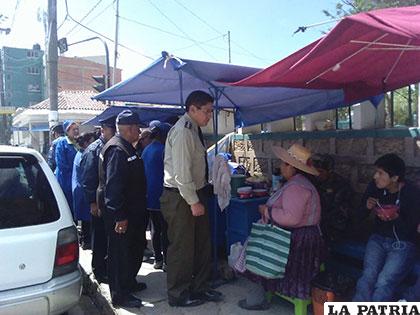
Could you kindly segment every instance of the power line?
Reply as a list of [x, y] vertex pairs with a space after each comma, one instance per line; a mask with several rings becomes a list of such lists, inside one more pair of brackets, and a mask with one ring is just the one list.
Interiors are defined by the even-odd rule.
[[182, 7], [192, 15], [195, 17], [210, 28], [214, 31], [220, 35], [223, 35], [222, 32], [221, 32], [215, 28], [206, 21], [200, 17], [191, 10], [188, 8], [183, 4], [179, 1], [178, 0], [174, 0], [176, 3]]
[[168, 31], [155, 26], [150, 25], [140, 22], [139, 21], [124, 17], [120, 15], [120, 18], [129, 22], [131, 22], [139, 25], [142, 26], [159, 31], [170, 35], [184, 39], [190, 40], [192, 39], [186, 36], [183, 36], [179, 34]]
[[150, 0], [148, 0], [151, 5], [163, 16], [172, 24], [181, 32], [192, 41], [196, 43], [199, 48], [203, 51], [209, 56], [213, 59], [217, 61], [217, 59], [213, 56], [199, 44], [198, 43], [197, 41], [193, 39], [185, 32], [174, 22], [162, 11]]
[[16, 3], [12, 19], [11, 26], [10, 28], [13, 29], [13, 27], [15, 20], [16, 13], [20, 2], [20, 0], [16, 0]]
[[101, 11], [95, 16], [87, 22], [86, 21], [86, 25], [90, 24], [92, 22], [101, 15], [107, 10], [114, 4], [116, 0], [112, 0], [112, 2]]
[[[86, 22], [86, 25], [90, 24], [93, 21], [101, 15], [114, 4], [116, 0], [112, 0], [112, 2], [101, 11], [95, 16], [93, 18]], [[66, 20], [68, 20], [68, 15], [67, 13], [63, 21], [58, 28], [59, 30]], [[79, 30], [76, 30], [76, 34], [77, 32]]]
[[[85, 15], [81, 18], [79, 22], [81, 23], [88, 15], [89, 17], [89, 14], [104, 0], [99, 0]], [[80, 25], [76, 25], [65, 34], [65, 37], [69, 35], [73, 30], [79, 26]]]
[[[105, 35], [94, 30], [84, 25], [78, 21], [73, 18], [68, 12], [67, 0], [65, 0], [66, 7], [66, 11], [68, 15], [69, 19], [70, 19], [75, 23], [88, 30], [114, 43], [114, 40]], [[155, 59], [135, 50], [124, 45], [120, 43], [118, 45], [126, 49], [142, 56], [151, 60], [153, 60]]]
[[[223, 37], [224, 36], [219, 36], [203, 41], [197, 42], [200, 44], [207, 44], [207, 43]], [[190, 45], [180, 48], [178, 48], [172, 51], [174, 51], [184, 50], [195, 46], [196, 46], [195, 42], [194, 44]], [[208, 45], [208, 46], [225, 50], [225, 48], [214, 46]]]
[[[178, 0], [174, 0], [175, 2], [183, 8], [200, 21], [206, 25], [214, 31], [220, 35], [222, 35], [222, 32], [221, 32], [211, 25], [205, 20], [198, 16], [198, 15], [188, 8]], [[247, 49], [238, 44], [236, 41], [232, 40], [230, 41], [235, 44], [238, 47], [249, 54], [251, 56], [259, 60], [264, 61], [266, 61], [264, 59], [256, 55]]]
[[[188, 40], [193, 42], [197, 42], [189, 37], [188, 37], [172, 32], [163, 29], [158, 27], [140, 22], [136, 20], [124, 17], [120, 15], [119, 17], [123, 20], [145, 27], [170, 35], [180, 38]], [[224, 37], [227, 34], [223, 34], [221, 35], [206, 41], [196, 41], [200, 44], [205, 44], [210, 41], [212, 41], [216, 39]], [[210, 45], [206, 45], [217, 49], [227, 50], [227, 48], [223, 48], [218, 46]], [[192, 45], [190, 45], [181, 49], [184, 49], [196, 46], [196, 44]]]
[[68, 19], [68, 15], [66, 13], [66, 15], [61, 23], [57, 28], [58, 31]]
[[[119, 15], [120, 19], [136, 24], [140, 26], [155, 30], [172, 36], [187, 40], [194, 42], [194, 44], [172, 50], [170, 51], [173, 52], [183, 50], [193, 47], [197, 45], [194, 40], [188, 37], [181, 35], [177, 33], [171, 32], [161, 28], [148, 24], [129, 18]], [[221, 35], [211, 39], [204, 41], [198, 41], [199, 44], [205, 45], [212, 48], [221, 50], [226, 51], [228, 51], [228, 48], [224, 47], [216, 46], [217, 45], [208, 44], [208, 42], [221, 38], [223, 38], [228, 34], [221, 34]], [[249, 56], [249, 54], [242, 53], [238, 52], [235, 52], [235, 54], [243, 56]], [[272, 62], [272, 60], [265, 59], [263, 58], [259, 58], [260, 60], [265, 61]]]

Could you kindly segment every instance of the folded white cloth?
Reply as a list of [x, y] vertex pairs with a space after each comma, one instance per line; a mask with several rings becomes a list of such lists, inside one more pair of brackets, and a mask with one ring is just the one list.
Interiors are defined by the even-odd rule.
[[217, 155], [214, 162], [212, 171], [214, 171], [212, 175], [214, 192], [217, 196], [218, 200], [218, 205], [222, 211], [229, 205], [231, 196], [231, 185], [230, 187], [231, 175], [227, 161], [223, 156]]

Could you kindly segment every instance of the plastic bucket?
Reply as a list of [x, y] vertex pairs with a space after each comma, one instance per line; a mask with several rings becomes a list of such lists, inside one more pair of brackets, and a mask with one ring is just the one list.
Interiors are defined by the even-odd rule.
[[324, 313], [324, 303], [327, 302], [334, 302], [336, 297], [335, 296], [334, 292], [315, 287], [313, 287], [311, 293], [312, 298], [313, 314], [316, 315], [323, 315]]

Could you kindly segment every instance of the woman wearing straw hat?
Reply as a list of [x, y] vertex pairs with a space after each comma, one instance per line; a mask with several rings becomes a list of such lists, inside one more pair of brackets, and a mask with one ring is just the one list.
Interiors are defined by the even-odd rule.
[[318, 171], [311, 165], [311, 151], [298, 144], [294, 144], [287, 150], [274, 145], [273, 150], [276, 156], [281, 159], [281, 174], [287, 180], [286, 184], [269, 199], [265, 205], [259, 207], [263, 222], [271, 221], [275, 224], [291, 231], [291, 238], [290, 249], [284, 277], [280, 279], [266, 279], [246, 271], [244, 275], [259, 285], [248, 293], [247, 298], [242, 300], [238, 303], [241, 308], [252, 310], [263, 310], [269, 308], [269, 304], [265, 299], [265, 291], [276, 291], [288, 297], [306, 299], [310, 298], [310, 283], [314, 276], [319, 272], [324, 245], [319, 226], [321, 210], [319, 194], [307, 176], [318, 175]]

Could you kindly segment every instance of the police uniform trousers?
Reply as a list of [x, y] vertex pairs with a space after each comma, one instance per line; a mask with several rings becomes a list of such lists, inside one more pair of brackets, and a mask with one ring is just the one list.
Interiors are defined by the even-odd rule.
[[193, 216], [190, 207], [182, 197], [177, 189], [165, 189], [160, 200], [162, 213], [168, 225], [168, 232], [169, 246], [167, 252], [167, 280], [168, 298], [174, 300], [186, 298], [190, 293], [202, 292], [209, 289], [207, 283], [209, 279], [211, 271], [211, 242], [209, 220], [207, 207], [208, 199], [208, 189], [204, 188], [197, 192], [200, 201], [206, 209], [205, 214], [197, 217]]
[[95, 278], [102, 279], [107, 276], [107, 265], [106, 261], [108, 241], [105, 229], [104, 221], [103, 217], [92, 216], [92, 270]]
[[128, 227], [126, 233], [120, 234], [115, 232], [115, 221], [112, 214], [105, 210], [104, 217], [106, 230], [108, 238], [108, 279], [112, 300], [122, 298], [131, 292], [135, 287], [136, 283], [136, 277], [141, 267], [144, 249], [144, 235], [145, 231], [144, 220], [144, 213], [128, 214]]

